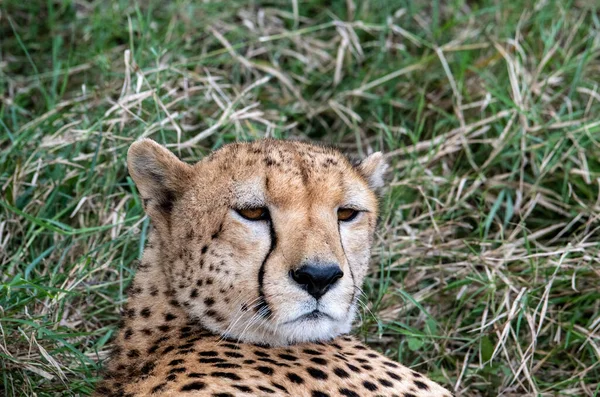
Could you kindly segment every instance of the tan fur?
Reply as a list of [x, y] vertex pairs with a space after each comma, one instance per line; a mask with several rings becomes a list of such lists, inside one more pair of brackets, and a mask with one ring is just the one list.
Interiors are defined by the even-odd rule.
[[[260, 395], [303, 396], [450, 396], [447, 391], [420, 375], [363, 346], [352, 337], [341, 336], [349, 331], [355, 312], [357, 298], [367, 269], [371, 242], [377, 216], [377, 199], [373, 190], [381, 186], [385, 165], [380, 154], [375, 154], [355, 166], [336, 150], [298, 142], [268, 140], [226, 146], [193, 166], [183, 163], [167, 150], [150, 140], [142, 140], [131, 146], [128, 156], [129, 170], [138, 188], [154, 227], [132, 286], [107, 376], [95, 395], [164, 396], [256, 396]], [[344, 274], [319, 300], [314, 299], [292, 279], [291, 273], [307, 263], [338, 265]], [[244, 219], [235, 209], [267, 207], [271, 220], [253, 221]], [[337, 209], [347, 207], [362, 210], [353, 221], [338, 222]], [[305, 317], [313, 310], [319, 311], [318, 317]]]

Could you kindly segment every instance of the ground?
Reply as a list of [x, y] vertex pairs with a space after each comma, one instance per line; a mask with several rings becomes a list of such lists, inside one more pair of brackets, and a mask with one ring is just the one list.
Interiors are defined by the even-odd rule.
[[596, 395], [600, 389], [599, 198], [600, 163], [599, 16], [594, 1], [400, 1], [306, 1], [160, 2], [56, 0], [37, 2], [6, 0], [0, 5], [0, 263], [0, 355], [2, 395], [89, 395], [97, 381], [124, 303], [124, 292], [147, 236], [148, 223], [124, 165], [128, 145], [143, 134], [167, 145], [185, 161], [198, 159], [226, 142], [267, 137], [296, 137], [331, 143], [358, 157], [382, 149], [391, 166], [356, 336], [385, 355], [426, 375], [459, 395]]

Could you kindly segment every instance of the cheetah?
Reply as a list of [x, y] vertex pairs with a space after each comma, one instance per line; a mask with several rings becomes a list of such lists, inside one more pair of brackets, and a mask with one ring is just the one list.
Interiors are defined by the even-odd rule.
[[337, 150], [298, 141], [266, 140], [226, 145], [194, 165], [184, 163], [163, 146], [145, 138], [132, 144], [128, 152], [128, 170], [138, 189], [145, 211], [153, 225], [128, 296], [114, 350], [104, 377], [95, 391], [95, 396], [196, 396], [229, 397], [235, 396], [350, 397], [383, 396], [416, 397], [446, 397], [452, 395], [433, 381], [383, 356], [348, 335], [357, 309], [357, 302], [367, 270], [378, 210], [377, 190], [382, 187], [386, 165], [381, 153], [375, 153], [355, 164]]

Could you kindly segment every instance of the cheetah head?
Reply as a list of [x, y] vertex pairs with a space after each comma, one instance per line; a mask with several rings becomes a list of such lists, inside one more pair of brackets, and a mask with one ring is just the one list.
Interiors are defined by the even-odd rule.
[[147, 139], [134, 143], [128, 151], [128, 167], [143, 200], [145, 210], [151, 219], [160, 248], [154, 262], [161, 267], [165, 283], [190, 318], [224, 337], [246, 342], [276, 345], [328, 340], [349, 331], [355, 314], [361, 286], [367, 270], [378, 208], [375, 189], [381, 187], [386, 166], [379, 152], [354, 165], [338, 151], [301, 142], [268, 140], [227, 145], [194, 165], [185, 164], [165, 148]]

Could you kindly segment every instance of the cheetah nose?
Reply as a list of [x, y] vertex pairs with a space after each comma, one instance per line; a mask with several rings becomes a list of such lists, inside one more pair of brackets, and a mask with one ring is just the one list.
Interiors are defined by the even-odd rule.
[[326, 293], [333, 284], [344, 275], [338, 264], [321, 264], [317, 265], [313, 264], [307, 264], [296, 270], [291, 271], [291, 275], [294, 280], [311, 295], [316, 299], [318, 299]]

